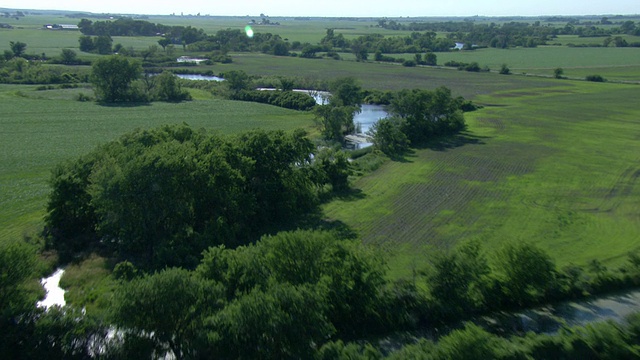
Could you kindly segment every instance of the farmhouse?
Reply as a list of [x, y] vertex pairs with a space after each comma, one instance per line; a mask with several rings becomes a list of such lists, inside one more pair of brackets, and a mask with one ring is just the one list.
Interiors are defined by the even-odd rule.
[[48, 30], [79, 30], [79, 29], [78, 25], [68, 24], [47, 24], [42, 27]]

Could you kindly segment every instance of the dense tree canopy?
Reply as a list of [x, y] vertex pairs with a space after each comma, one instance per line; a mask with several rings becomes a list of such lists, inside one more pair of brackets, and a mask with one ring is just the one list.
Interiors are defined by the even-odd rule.
[[196, 266], [201, 251], [211, 245], [222, 244], [236, 246], [294, 219], [312, 209], [317, 204], [319, 191], [332, 180], [328, 175], [318, 175], [325, 171], [342, 172], [349, 164], [345, 162], [336, 167], [318, 167], [310, 161], [315, 148], [302, 131], [292, 133], [255, 131], [232, 138], [195, 131], [187, 126], [168, 126], [160, 129], [134, 132], [102, 147], [77, 161], [61, 165], [55, 171], [52, 181], [53, 191], [49, 201], [48, 229], [57, 248], [73, 251], [90, 246], [106, 247], [123, 257], [154, 267], [173, 265]]
[[90, 79], [94, 87], [98, 100], [109, 103], [120, 102], [135, 101], [139, 99], [139, 95], [132, 86], [132, 83], [139, 78], [142, 70], [140, 65], [137, 61], [129, 59], [123, 56], [114, 55], [104, 58], [97, 59], [93, 64]]

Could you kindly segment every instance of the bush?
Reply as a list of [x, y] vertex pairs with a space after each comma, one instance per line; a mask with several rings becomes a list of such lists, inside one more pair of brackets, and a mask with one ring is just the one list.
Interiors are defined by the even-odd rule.
[[312, 109], [316, 104], [315, 100], [310, 96], [305, 93], [289, 91], [271, 91], [249, 90], [243, 90], [232, 96], [232, 99], [237, 100], [264, 103], [290, 109], [306, 111]]
[[606, 79], [599, 75], [589, 75], [585, 77], [586, 82], [587, 81], [598, 82], [605, 82], [606, 80]]
[[416, 66], [416, 62], [413, 60], [404, 60], [402, 63], [403, 66], [408, 67], [414, 67]]
[[466, 71], [471, 72], [479, 72], [481, 69], [478, 63], [477, 62], [473, 62], [469, 64], [468, 64], [462, 68]]
[[79, 93], [76, 97], [75, 99], [78, 101], [82, 102], [86, 102], [94, 100], [93, 99], [93, 98], [83, 93]]

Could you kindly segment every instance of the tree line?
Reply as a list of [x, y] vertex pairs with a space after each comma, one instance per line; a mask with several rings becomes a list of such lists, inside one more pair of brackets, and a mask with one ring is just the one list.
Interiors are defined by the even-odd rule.
[[319, 203], [319, 196], [325, 191], [346, 186], [348, 173], [346, 159], [334, 156], [332, 160], [311, 162], [311, 155], [319, 153], [301, 130], [293, 133], [254, 131], [231, 137], [199, 131], [184, 125], [135, 132], [109, 143], [74, 161], [62, 164], [55, 169], [51, 182], [53, 191], [48, 204], [46, 226], [50, 245], [62, 254], [73, 254], [81, 251], [96, 250], [151, 268], [170, 266], [194, 267], [202, 250], [210, 246], [222, 244], [233, 247], [247, 243], [264, 233], [281, 228], [313, 210]]
[[[35, 297], [27, 285], [36, 261], [34, 248], [22, 243], [1, 244], [0, 321], [4, 329], [0, 337], [0, 352], [13, 358], [53, 357], [62, 358], [160, 358], [173, 355], [176, 359], [301, 358], [332, 359], [391, 358], [465, 359], [472, 358], [503, 359], [593, 358], [632, 359], [638, 356], [638, 316], [631, 317], [625, 326], [609, 323], [561, 329], [558, 335], [519, 334], [507, 340], [471, 324], [445, 335], [436, 341], [423, 339], [386, 354], [379, 347], [365, 341], [399, 331], [434, 328], [476, 315], [525, 307], [640, 283], [640, 256], [631, 253], [628, 263], [615, 272], [594, 261], [585, 268], [573, 266], [559, 269], [543, 250], [529, 243], [511, 243], [490, 254], [476, 242], [463, 242], [452, 250], [433, 254], [429, 266], [417, 270], [413, 278], [392, 282], [388, 280], [384, 260], [379, 253], [336, 231], [296, 230], [264, 236], [257, 242], [232, 248], [222, 245], [209, 247], [200, 254], [194, 270], [172, 267], [152, 271], [141, 269], [127, 260], [116, 264], [111, 275], [117, 283], [107, 311], [102, 314], [82, 314], [72, 306], [46, 311], [35, 308]], [[118, 336], [107, 336], [116, 327]]]
[[386, 29], [409, 31], [445, 32], [447, 39], [465, 43], [497, 48], [504, 48], [516, 46], [533, 47], [546, 44], [559, 35], [577, 35], [581, 37], [612, 37], [625, 34], [636, 36], [640, 35], [640, 25], [630, 20], [625, 21], [618, 27], [602, 27], [602, 25], [610, 25], [606, 22], [598, 24], [585, 24], [581, 25], [575, 21], [570, 21], [563, 27], [543, 25], [538, 21], [533, 23], [512, 21], [503, 24], [489, 23], [476, 23], [471, 21], [457, 22], [452, 21], [444, 22], [424, 22], [420, 23], [414, 22], [406, 24], [400, 23], [394, 20], [380, 19], [377, 26]]

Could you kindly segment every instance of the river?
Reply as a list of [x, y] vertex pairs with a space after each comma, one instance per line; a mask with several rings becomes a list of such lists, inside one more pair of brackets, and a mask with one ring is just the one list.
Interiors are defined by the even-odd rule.
[[627, 315], [640, 311], [640, 290], [636, 289], [597, 297], [580, 301], [563, 302], [556, 304], [514, 313], [505, 313], [495, 314], [473, 320], [478, 324], [495, 333], [515, 333], [531, 331], [537, 333], [554, 334], [563, 326], [582, 326], [593, 322], [611, 320], [622, 323]]
[[59, 287], [59, 283], [61, 278], [64, 273], [64, 269], [58, 268], [53, 274], [46, 278], [42, 278], [41, 282], [46, 292], [45, 298], [41, 301], [37, 302], [37, 306], [47, 309], [52, 306], [65, 306], [66, 304], [64, 296], [65, 290]]
[[[556, 332], [564, 325], [570, 326], [583, 325], [598, 321], [610, 320], [622, 322], [626, 316], [635, 312], [640, 312], [640, 290], [636, 289], [578, 301], [565, 302], [522, 311], [513, 313], [499, 313], [474, 319], [472, 321], [496, 333], [515, 333], [531, 331], [538, 333], [544, 333], [551, 334]], [[59, 283], [64, 272], [64, 268], [60, 268], [48, 277], [41, 279], [42, 284], [46, 291], [45, 299], [37, 303], [38, 307], [48, 308], [55, 305], [62, 306], [66, 304], [64, 297], [65, 290], [59, 287]]]
[[[372, 125], [380, 119], [389, 115], [383, 106], [379, 105], [370, 105], [366, 104], [361, 106], [361, 112], [354, 116], [354, 123], [359, 131], [355, 136], [351, 136], [347, 138], [348, 147], [352, 149], [358, 149], [367, 147], [373, 144], [368, 140], [366, 135]], [[322, 105], [327, 104], [330, 96], [329, 92], [323, 91], [300, 89], [292, 89], [296, 92], [303, 92], [308, 94], [314, 98], [317, 104]], [[220, 77], [195, 74], [175, 74], [180, 78], [190, 80], [215, 81], [225, 81]], [[272, 91], [277, 90], [272, 88], [258, 88], [255, 90], [268, 91]]]
[[224, 81], [224, 79], [220, 77], [196, 74], [176, 74], [177, 77], [182, 79], [191, 80], [214, 81]]

